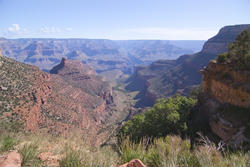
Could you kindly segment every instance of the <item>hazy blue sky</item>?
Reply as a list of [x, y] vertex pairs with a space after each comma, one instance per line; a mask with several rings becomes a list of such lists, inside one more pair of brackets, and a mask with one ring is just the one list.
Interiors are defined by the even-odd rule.
[[83, 38], [127, 39], [207, 39], [216, 34], [220, 28], [226, 25], [243, 24], [250, 24], [250, 0], [0, 0], [0, 36], [9, 38], [32, 37]]

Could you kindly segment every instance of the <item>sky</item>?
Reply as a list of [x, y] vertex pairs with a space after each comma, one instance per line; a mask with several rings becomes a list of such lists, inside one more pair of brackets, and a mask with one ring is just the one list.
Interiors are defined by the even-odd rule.
[[0, 37], [11, 38], [80, 38], [103, 39], [121, 40], [138, 39], [182, 40], [206, 40], [218, 33], [219, 29], [227, 25], [244, 24], [250, 24], [250, 0], [0, 0]]

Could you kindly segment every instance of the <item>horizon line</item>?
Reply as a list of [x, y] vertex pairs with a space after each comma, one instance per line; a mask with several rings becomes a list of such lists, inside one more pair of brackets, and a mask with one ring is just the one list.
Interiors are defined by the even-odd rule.
[[152, 39], [154, 38], [150, 39], [145, 38], [147, 39], [117, 39], [101, 38], [92, 38], [76, 37], [67, 37], [69, 38], [65, 37], [26, 37], [16, 38], [12, 38], [0, 37], [0, 40], [7, 39], [5, 40], [10, 40], [27, 39], [56, 39], [60, 40], [61, 38], [61, 40], [70, 39], [74, 39], [78, 40], [76, 39], [89, 40], [103, 40], [120, 41], [205, 41], [209, 39]]

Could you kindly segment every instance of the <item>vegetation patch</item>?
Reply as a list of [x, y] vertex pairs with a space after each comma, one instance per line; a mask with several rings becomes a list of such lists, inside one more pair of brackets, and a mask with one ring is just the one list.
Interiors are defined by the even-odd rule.
[[72, 150], [74, 149], [67, 148], [66, 150], [66, 154], [65, 157], [64, 157], [59, 161], [60, 167], [81, 167], [83, 166], [80, 153], [79, 151]]
[[196, 102], [196, 100], [182, 96], [177, 96], [175, 97], [166, 99], [162, 99], [158, 100], [156, 104], [152, 108], [148, 110], [144, 113], [136, 115], [130, 120], [125, 123], [122, 127], [119, 133], [118, 138], [120, 140], [125, 136], [129, 136], [131, 140], [139, 142], [144, 137], [152, 138], [159, 137], [163, 137], [169, 134], [177, 134], [182, 136], [186, 136], [189, 132], [188, 127], [189, 115], [192, 108]]
[[228, 45], [228, 52], [226, 53], [220, 54], [217, 58], [217, 62], [220, 63], [225, 63], [232, 64], [233, 68], [237, 70], [250, 70], [250, 33], [247, 29], [237, 36], [236, 40]]
[[167, 136], [161, 138], [155, 139], [153, 143], [149, 144], [146, 138], [142, 139], [139, 143], [135, 143], [128, 139], [124, 139], [121, 148], [121, 162], [127, 162], [132, 159], [138, 158], [149, 167], [168, 167], [172, 166], [179, 167], [220, 167], [224, 166], [237, 167], [248, 167], [250, 160], [250, 156], [249, 152], [244, 153], [240, 151], [238, 152], [220, 152], [214, 143], [211, 145], [204, 144], [199, 146], [196, 146], [193, 151], [190, 151], [190, 147], [189, 140], [184, 140], [177, 136]]
[[19, 152], [21, 155], [21, 163], [22, 167], [31, 167], [29, 166], [36, 167], [40, 167], [42, 164], [41, 160], [38, 157], [38, 146], [35, 144], [25, 144], [19, 151]]
[[7, 136], [4, 136], [1, 142], [1, 143], [0, 151], [2, 152], [11, 151], [9, 150], [14, 150], [14, 146], [18, 143], [15, 137], [9, 135], [5, 135]]

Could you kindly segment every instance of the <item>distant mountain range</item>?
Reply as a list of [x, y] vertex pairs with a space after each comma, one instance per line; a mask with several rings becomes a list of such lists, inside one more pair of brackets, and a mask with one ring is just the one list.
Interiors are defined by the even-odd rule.
[[228, 26], [222, 28], [217, 35], [210, 39], [204, 44], [203, 49], [199, 52], [195, 54], [191, 55], [186, 54], [180, 57], [176, 60], [161, 60], [153, 62], [150, 66], [141, 66], [137, 68], [133, 76], [128, 80], [128, 84], [127, 89], [131, 91], [140, 91], [136, 98], [139, 100], [137, 104], [139, 106], [150, 106], [154, 104], [156, 99], [171, 96], [177, 93], [185, 95], [189, 93], [189, 90], [195, 86], [199, 85], [201, 82], [201, 77], [200, 70], [207, 66], [210, 60], [215, 59], [218, 55], [218, 54], [226, 52], [228, 44], [233, 41], [239, 33], [246, 29], [250, 30], [250, 24], [246, 25], [242, 25]]
[[18, 61], [38, 66], [41, 70], [47, 71], [60, 62], [60, 60], [64, 57], [68, 59], [78, 60], [95, 69], [99, 73], [105, 76], [109, 79], [114, 79], [118, 78], [124, 74], [132, 74], [135, 65], [148, 65], [154, 61], [161, 59], [175, 59], [184, 54], [191, 54], [200, 50], [204, 42], [205, 41], [172, 41], [150, 40], [137, 40], [119, 41], [91, 39], [18, 39], [10, 39], [0, 38], [0, 46], [3, 55], [14, 59]]

